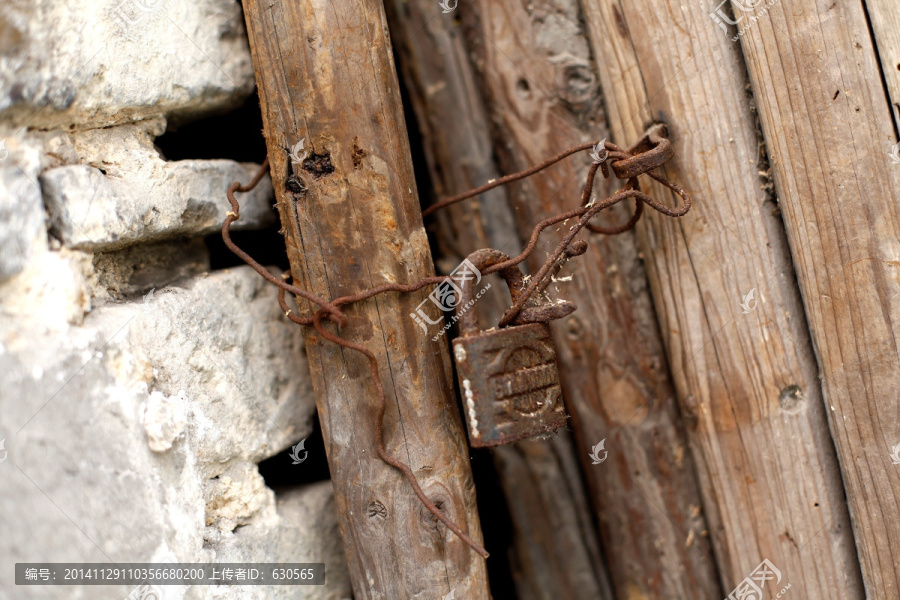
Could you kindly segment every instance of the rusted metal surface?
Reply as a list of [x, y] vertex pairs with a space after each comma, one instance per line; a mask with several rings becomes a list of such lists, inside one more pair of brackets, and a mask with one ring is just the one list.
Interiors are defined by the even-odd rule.
[[666, 136], [667, 132], [665, 125], [657, 124], [648, 129], [640, 140], [625, 152], [634, 156], [628, 158], [624, 158], [611, 163], [612, 170], [618, 179], [630, 179], [662, 166], [674, 156], [674, 148]]
[[[478, 331], [475, 310], [470, 310], [475, 299], [473, 295], [474, 275], [459, 280], [461, 299], [457, 306], [461, 336], [452, 342], [470, 442], [473, 447], [486, 447], [507, 444], [552, 431], [565, 425], [566, 419], [555, 349], [547, 321], [572, 314], [577, 307], [569, 301], [525, 308], [518, 316], [521, 324], [489, 331]], [[467, 260], [479, 272], [493, 265], [508, 262], [509, 256], [497, 250], [481, 249], [469, 255]], [[507, 283], [514, 302], [521, 294], [526, 282], [517, 265], [498, 272]]]
[[567, 418], [564, 407], [555, 351], [548, 324], [532, 323], [468, 335], [452, 341], [470, 441], [472, 447], [487, 447], [508, 444], [552, 431], [565, 425]]

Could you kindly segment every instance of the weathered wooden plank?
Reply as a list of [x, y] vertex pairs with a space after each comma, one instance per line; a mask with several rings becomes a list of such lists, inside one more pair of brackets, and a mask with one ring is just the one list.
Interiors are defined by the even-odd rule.
[[[304, 287], [329, 299], [386, 283], [411, 283], [434, 272], [420, 213], [401, 104], [382, 4], [379, 0], [245, 0], [244, 8], [261, 102], [271, 168], [293, 273]], [[421, 505], [401, 473], [379, 460], [375, 450], [376, 393], [364, 355], [329, 343], [308, 329], [306, 345], [356, 600], [423, 598], [489, 598], [484, 560], [444, 527]], [[386, 294], [347, 308], [348, 322], [340, 334], [369, 348], [377, 356], [389, 403], [383, 430], [387, 452], [409, 464], [426, 494], [473, 538], [481, 539], [466, 443], [453, 393], [447, 345], [424, 335], [409, 317], [430, 289], [415, 294]], [[311, 159], [294, 166], [287, 152], [303, 138]]]
[[[587, 235], [590, 251], [573, 263], [574, 282], [556, 284], [553, 294], [575, 302], [580, 310], [554, 326], [567, 404], [601, 534], [616, 595], [621, 598], [714, 598], [722, 596], [701, 510], [699, 491], [683, 432], [679, 428], [675, 398], [643, 271], [632, 235], [609, 237]], [[463, 21], [469, 27], [475, 65], [479, 65], [494, 125], [495, 144], [506, 173], [525, 168], [573, 144], [607, 136], [596, 72], [576, 0], [537, 0], [527, 4], [514, 0], [482, 0], [469, 9], [461, 7]], [[537, 221], [578, 206], [589, 159], [585, 153], [511, 188], [520, 235], [528, 235]], [[534, 270], [567, 231], [545, 232], [543, 246], [531, 257]], [[605, 438], [609, 461], [594, 466], [589, 458], [590, 448]], [[601, 181], [596, 194], [602, 198], [611, 188]], [[630, 207], [621, 209], [618, 223], [626, 221]]]
[[[439, 4], [431, 0], [390, 0], [386, 6], [398, 62], [420, 132], [433, 190], [422, 190], [422, 196], [432, 195], [434, 200], [464, 192], [498, 176], [488, 131], [489, 123], [453, 12], [443, 13]], [[474, 250], [496, 244], [517, 248], [519, 243], [505, 188], [496, 188], [471, 201], [449, 206], [435, 213], [426, 226], [434, 232], [442, 263], [448, 273]], [[480, 312], [498, 318], [509, 305], [509, 298], [501, 293], [489, 295], [479, 302]]]
[[[862, 592], [840, 477], [827, 427], [819, 381], [781, 223], [773, 198], [767, 194], [766, 169], [746, 91], [746, 77], [739, 46], [710, 18], [709, 8], [698, 3], [602, 0], [583, 2], [616, 143], [632, 139], [651, 119], [666, 121], [678, 154], [664, 171], [694, 195], [693, 211], [678, 222], [652, 213], [637, 229], [683, 412], [692, 425], [689, 434], [702, 485], [705, 508], [724, 585], [729, 591], [766, 558], [782, 572], [781, 582], [769, 581], [764, 596], [774, 597], [788, 581], [797, 598], [861, 598]], [[765, 45], [773, 63], [791, 52], [784, 43]], [[655, 184], [648, 193], [674, 204], [674, 197]], [[814, 147], [807, 143], [792, 145], [796, 152], [812, 152]]]
[[865, 4], [874, 35], [885, 83], [888, 91], [895, 125], [900, 129], [900, 8], [895, 0], [865, 0]]
[[512, 571], [519, 600], [553, 600], [563, 598], [574, 600], [605, 600], [615, 598], [601, 554], [590, 504], [584, 494], [584, 485], [570, 434], [564, 431], [548, 440], [523, 442], [495, 449], [495, 462], [510, 510], [510, 516], [515, 526], [513, 541]]
[[[862, 2], [806, 2], [776, 4], [740, 36], [772, 163], [772, 169], [820, 369], [828, 418], [840, 461], [867, 598], [884, 599], [900, 597], [900, 472], [890, 459], [890, 448], [900, 442], [900, 354], [900, 165], [892, 161], [887, 151], [896, 141], [896, 130]], [[885, 10], [896, 13], [896, 2]]]
[[[514, 533], [511, 561], [517, 596], [522, 600], [560, 598], [601, 600], [613, 598], [570, 436], [566, 432], [549, 440], [520, 443], [491, 450], [508, 504]], [[454, 14], [445, 14], [434, 0], [396, 0], [386, 5], [398, 62], [422, 134], [424, 152], [437, 199], [455, 195], [498, 176], [489, 133], [490, 125]], [[476, 200], [451, 206], [435, 213], [432, 230], [447, 273], [477, 248], [494, 247], [516, 252], [521, 246], [504, 188], [498, 188]], [[496, 323], [511, 303], [508, 294], [501, 293], [502, 283], [478, 301], [477, 309], [484, 323]]]

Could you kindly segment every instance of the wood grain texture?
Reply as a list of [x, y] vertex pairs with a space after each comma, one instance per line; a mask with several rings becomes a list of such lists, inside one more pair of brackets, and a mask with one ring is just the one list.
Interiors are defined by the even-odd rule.
[[[694, 209], [678, 221], [653, 213], [639, 224], [638, 232], [682, 410], [691, 427], [689, 433], [723, 584], [728, 592], [767, 557], [782, 573], [782, 582], [769, 581], [763, 597], [774, 597], [788, 581], [796, 598], [862, 598], [862, 588], [837, 464], [827, 426], [820, 385], [783, 229], [767, 178], [767, 166], [760, 148], [739, 45], [710, 18], [709, 7], [698, 3], [601, 0], [582, 2], [600, 72], [615, 142], [629, 142], [652, 120], [667, 122], [677, 155], [664, 172], [685, 187], [694, 197]], [[791, 53], [786, 45], [769, 42], [765, 47], [772, 62]], [[674, 205], [674, 196], [656, 184], [647, 188], [652, 195]], [[815, 152], [813, 145], [795, 144], [797, 152]], [[760, 85], [769, 88], [773, 82], [762, 77]], [[809, 2], [781, 3], [786, 7]]]
[[893, 0], [865, 0], [865, 5], [874, 35], [885, 84], [888, 90], [892, 114], [896, 128], [900, 131], [900, 6]]
[[808, 1], [776, 4], [740, 36], [772, 164], [772, 169], [820, 369], [829, 422], [840, 461], [867, 598], [891, 600], [900, 597], [900, 472], [888, 454], [900, 440], [900, 207], [900, 164], [892, 162], [887, 151], [896, 143], [896, 131], [863, 3]]
[[[587, 497], [570, 436], [566, 432], [551, 439], [499, 447], [491, 451], [507, 501], [514, 532], [510, 560], [519, 600], [580, 599], [603, 600], [612, 598]], [[452, 14], [444, 14], [435, 0], [396, 0], [386, 5], [398, 62], [422, 136], [423, 147], [436, 199], [465, 191], [498, 176], [489, 133], [490, 124], [459, 28]], [[448, 207], [436, 213], [430, 227], [440, 254], [438, 262], [447, 274], [470, 253], [478, 248], [493, 247], [514, 251], [521, 247], [505, 188], [499, 188], [477, 199]], [[497, 322], [511, 302], [498, 277], [490, 293], [480, 298], [476, 308], [484, 326]]]
[[[618, 598], [722, 598], [722, 594], [700, 507], [700, 494], [683, 432], [679, 425], [675, 397], [642, 266], [631, 234], [611, 238], [584, 233], [591, 248], [565, 269], [575, 280], [551, 286], [551, 295], [575, 302], [579, 311], [553, 325], [567, 406], [602, 539], [612, 581]], [[505, 173], [523, 169], [574, 144], [607, 136], [596, 68], [575, 0], [538, 0], [527, 4], [516, 0], [484, 0], [460, 9], [468, 30], [474, 63], [479, 68], [494, 127], [495, 145]], [[509, 189], [521, 237], [528, 237], [537, 221], [578, 206], [589, 159], [586, 152]], [[563, 226], [545, 233], [529, 264], [533, 272], [568, 230]], [[608, 460], [595, 466], [589, 458], [591, 447], [605, 438]], [[621, 207], [614, 220], [623, 223], [632, 207]], [[611, 187], [605, 182], [598, 184], [597, 197], [604, 197]]]
[[[292, 268], [301, 285], [329, 299], [389, 282], [410, 283], [434, 272], [421, 219], [401, 103], [382, 4], [379, 0], [245, 0], [244, 9], [260, 97], [271, 169]], [[306, 345], [356, 600], [439, 599], [454, 591], [457, 598], [489, 599], [484, 560], [438, 522], [417, 499], [402, 474], [379, 460], [374, 447], [376, 394], [365, 356], [322, 340], [309, 328]], [[474, 539], [481, 537], [466, 443], [453, 391], [447, 346], [423, 334], [409, 316], [430, 290], [414, 294], [387, 294], [347, 308], [349, 324], [339, 333], [362, 344], [377, 355], [389, 404], [383, 429], [387, 452], [409, 464], [427, 495]], [[302, 138], [320, 166], [293, 167], [287, 153]]]

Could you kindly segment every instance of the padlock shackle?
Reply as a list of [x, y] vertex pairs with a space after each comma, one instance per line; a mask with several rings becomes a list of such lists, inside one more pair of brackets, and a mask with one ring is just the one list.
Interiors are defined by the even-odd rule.
[[[465, 278], [460, 283], [461, 296], [460, 301], [457, 305], [458, 321], [460, 337], [465, 337], [475, 334], [478, 330], [476, 310], [466, 309], [466, 305], [473, 299], [473, 290], [474, 284], [471, 278]], [[510, 260], [509, 256], [501, 251], [490, 248], [485, 248], [475, 251], [466, 258], [477, 270], [482, 271], [494, 265]], [[514, 304], [526, 286], [523, 274], [516, 265], [497, 271], [507, 284]]]
[[[544, 306], [534, 306], [523, 308], [509, 325], [521, 325], [530, 323], [545, 322], [567, 316], [578, 308], [572, 303], [567, 301]], [[466, 337], [478, 333], [477, 314], [475, 310], [465, 308], [473, 296], [471, 278], [464, 278], [460, 283], [460, 301], [457, 305], [457, 312], [460, 337]], [[494, 265], [511, 260], [508, 255], [496, 249], [484, 248], [471, 253], [466, 259], [477, 269], [482, 271]], [[525, 278], [518, 266], [511, 266], [498, 271], [507, 284], [514, 305], [520, 300], [526, 288]]]

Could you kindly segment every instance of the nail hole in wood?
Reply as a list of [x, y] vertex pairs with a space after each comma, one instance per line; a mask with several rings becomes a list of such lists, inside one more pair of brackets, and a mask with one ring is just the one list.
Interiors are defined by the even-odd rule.
[[303, 169], [311, 174], [317, 179], [333, 173], [335, 170], [331, 160], [330, 153], [326, 152], [321, 154], [313, 152], [303, 161]]

